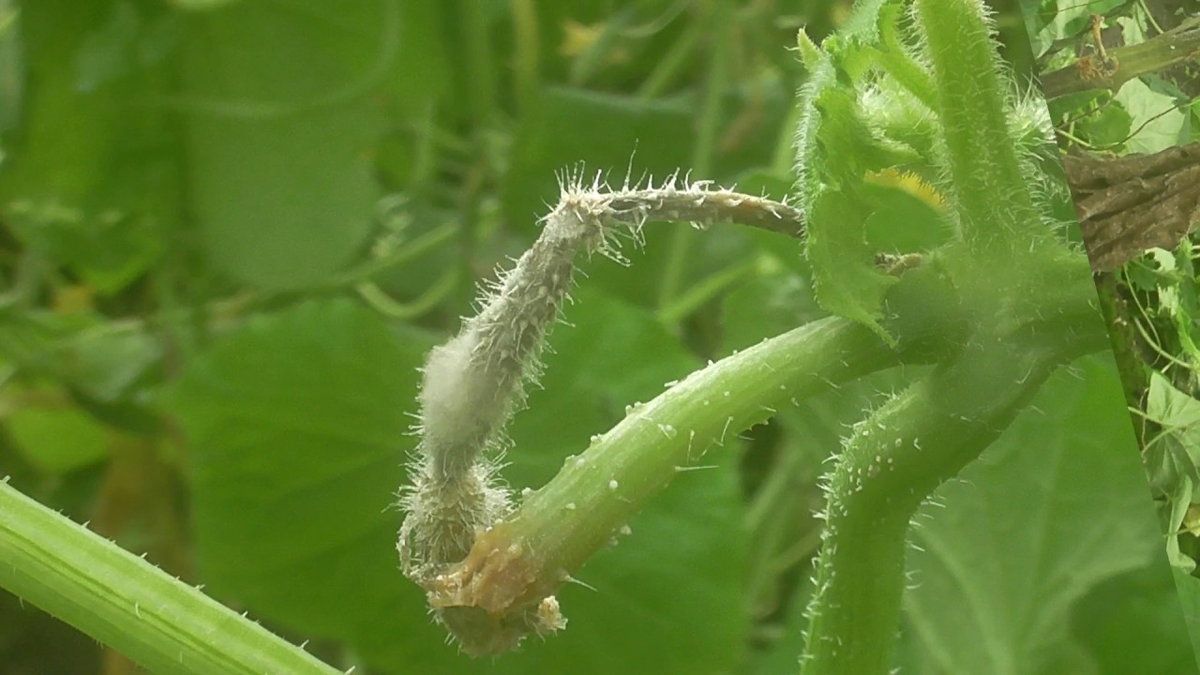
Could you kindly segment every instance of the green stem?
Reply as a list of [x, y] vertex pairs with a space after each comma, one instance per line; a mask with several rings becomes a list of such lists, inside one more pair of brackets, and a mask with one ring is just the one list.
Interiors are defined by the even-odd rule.
[[913, 512], [939, 485], [977, 457], [1007, 426], [1064, 358], [1055, 341], [981, 339], [969, 343], [958, 360], [940, 366], [856, 426], [827, 485], [826, 527], [809, 611], [810, 619], [802, 675], [884, 675], [890, 671], [904, 582], [906, 538]]
[[428, 252], [451, 240], [454, 236], [460, 234], [460, 227], [452, 224], [446, 224], [423, 234], [383, 257], [371, 260], [355, 268], [339, 274], [327, 282], [313, 286], [310, 290], [323, 291], [340, 289], [368, 282], [382, 273], [419, 258]]
[[[882, 675], [889, 672], [904, 583], [906, 537], [914, 510], [943, 482], [960, 471], [1001, 434], [1056, 367], [1108, 347], [1108, 339], [1097, 314], [1085, 255], [1065, 253], [1057, 258], [1039, 257], [1037, 273], [1045, 288], [1038, 302], [1017, 303], [1014, 307], [1025, 312], [1010, 322], [998, 322], [977, 303], [940, 290], [935, 261], [907, 273], [888, 299], [897, 316], [891, 326], [908, 353], [924, 351], [932, 358], [938, 346], [905, 339], [914, 326], [948, 320], [941, 315], [961, 314], [976, 331], [959, 352], [856, 426], [827, 483], [826, 525], [812, 599], [803, 675]], [[925, 315], [913, 311], [919, 297], [928, 300]]]
[[632, 406], [626, 419], [594, 442], [581, 456], [568, 458], [559, 474], [541, 489], [529, 496], [512, 517], [479, 537], [467, 559], [447, 572], [431, 590], [431, 605], [479, 607], [498, 617], [539, 602], [585, 563], [589, 557], [612, 540], [635, 513], [682, 469], [699, 462], [707, 450], [773, 414], [774, 407], [900, 362], [902, 358], [869, 329], [840, 318], [829, 318], [802, 327], [724, 359], [676, 384], [650, 403]]
[[338, 671], [312, 656], [145, 561], [19, 493], [4, 481], [0, 483], [0, 586], [111, 647], [158, 675], [261, 675], [265, 673], [340, 675]]
[[658, 60], [653, 69], [636, 91], [636, 96], [643, 100], [650, 100], [662, 95], [688, 64], [688, 59], [692, 57], [702, 32], [702, 24], [697, 21], [688, 24], [663, 57]]
[[812, 519], [808, 498], [811, 494], [811, 478], [802, 468], [802, 452], [796, 447], [784, 447], [779, 449], [762, 486], [756, 491], [754, 499], [748, 506], [744, 521], [750, 542], [745, 588], [754, 616], [761, 617], [765, 611], [775, 610], [779, 599], [779, 576], [789, 566], [780, 562], [788, 551], [797, 545], [796, 539], [809, 539], [810, 551], [815, 551], [819, 542], [811, 533], [819, 531]]
[[995, 260], [1002, 266], [1020, 258], [1035, 242], [1046, 241], [1058, 246], [1043, 223], [1028, 188], [1027, 173], [1018, 158], [1015, 143], [1008, 130], [1007, 81], [991, 35], [991, 29], [979, 0], [916, 0], [916, 15], [932, 66], [953, 201], [961, 229], [961, 238], [968, 244], [978, 261]]
[[458, 284], [458, 267], [451, 267], [446, 270], [436, 282], [415, 299], [406, 303], [396, 301], [377, 285], [370, 282], [365, 282], [356, 286], [356, 290], [361, 298], [377, 311], [392, 319], [412, 320], [431, 311], [453, 292]]

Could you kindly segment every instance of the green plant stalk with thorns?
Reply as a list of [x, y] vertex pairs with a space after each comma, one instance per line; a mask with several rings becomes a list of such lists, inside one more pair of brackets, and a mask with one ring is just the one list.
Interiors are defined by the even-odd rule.
[[[515, 647], [527, 633], [544, 634], [566, 625], [552, 593], [596, 552], [619, 536], [631, 516], [678, 473], [699, 461], [710, 448], [768, 417], [781, 405], [903, 362], [932, 364], [933, 368], [855, 426], [826, 478], [823, 543], [817, 566], [802, 669], [806, 675], [888, 673], [900, 608], [907, 536], [917, 507], [997, 438], [1058, 366], [1109, 346], [1094, 304], [1094, 291], [1085, 254], [1067, 243], [1048, 203], [1054, 188], [1034, 165], [1049, 130], [1043, 105], [1022, 98], [998, 57], [988, 11], [976, 0], [865, 0], [840, 33], [817, 45], [800, 34], [800, 52], [809, 72], [797, 136], [799, 208], [686, 182], [615, 190], [568, 179], [537, 243], [484, 295], [481, 312], [427, 359], [421, 396], [421, 437], [411, 485], [401, 496], [407, 515], [398, 540], [403, 569], [425, 590], [436, 615], [469, 655], [496, 654]], [[504, 424], [523, 401], [520, 383], [538, 373], [537, 356], [550, 323], [558, 317], [578, 251], [614, 253], [612, 242], [625, 229], [637, 238], [646, 221], [742, 222], [801, 237], [813, 270], [817, 300], [835, 316], [808, 324], [697, 371], [649, 403], [631, 405], [623, 421], [565, 462], [557, 477], [516, 504], [497, 476]], [[867, 220], [888, 216], [866, 185], [871, 176], [891, 169], [922, 176], [943, 199], [948, 242], [898, 258], [881, 256], [867, 240]]]

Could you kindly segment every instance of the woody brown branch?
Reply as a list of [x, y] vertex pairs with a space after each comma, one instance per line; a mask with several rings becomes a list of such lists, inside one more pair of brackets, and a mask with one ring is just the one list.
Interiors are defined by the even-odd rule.
[[1155, 154], [1105, 158], [1079, 154], [1068, 155], [1064, 160], [1084, 241], [1094, 270], [1098, 272], [1114, 270], [1150, 248], [1173, 248], [1200, 223], [1200, 142], [1187, 146], [1170, 148]]
[[1167, 32], [1141, 43], [1109, 50], [1104, 59], [1098, 55], [1089, 55], [1063, 68], [1045, 74], [1040, 78], [1044, 94], [1048, 100], [1079, 92], [1105, 90], [1116, 91], [1126, 82], [1142, 75], [1161, 71], [1200, 58], [1200, 17], [1196, 17]]

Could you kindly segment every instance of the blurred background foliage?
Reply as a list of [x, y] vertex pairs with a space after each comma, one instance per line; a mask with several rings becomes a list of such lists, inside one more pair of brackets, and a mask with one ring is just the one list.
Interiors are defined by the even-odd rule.
[[[823, 0], [454, 1], [152, 0], [0, 2], [0, 470], [15, 486], [254, 616], [338, 666], [362, 672], [780, 673], [795, 670], [811, 556], [818, 545], [816, 480], [847, 426], [905, 379], [889, 372], [785, 412], [711, 455], [714, 467], [685, 473], [631, 525], [634, 534], [597, 557], [559, 597], [572, 624], [567, 632], [490, 663], [457, 657], [428, 619], [420, 592], [400, 576], [392, 547], [401, 516], [391, 507], [413, 439], [407, 435], [422, 355], [470, 313], [476, 282], [523, 251], [538, 231], [537, 219], [557, 198], [556, 173], [579, 164], [616, 182], [691, 170], [691, 176], [781, 198], [790, 191], [795, 94], [804, 76], [790, 49], [800, 26], [819, 39], [847, 15], [848, 3]], [[1027, 416], [966, 481], [948, 486], [914, 553], [923, 584], [910, 597], [900, 661], [915, 673], [1183, 673], [1195, 668], [1165, 568], [1135, 456], [1117, 442], [1129, 429], [1066, 375], [1037, 402], [1044, 416]], [[546, 482], [566, 457], [623, 417], [623, 409], [711, 360], [820, 316], [796, 241], [725, 227], [704, 231], [651, 223], [630, 267], [594, 260], [551, 342], [547, 375], [510, 432], [516, 445], [505, 474], [517, 489]], [[0, 591], [0, 673], [136, 673], [117, 655]], [[998, 15], [1008, 57], [1024, 81], [1033, 68], [1023, 20], [1009, 7]], [[896, 213], [928, 218], [927, 204], [897, 189]], [[1014, 452], [1030, 439], [1047, 445], [1040, 458]]]

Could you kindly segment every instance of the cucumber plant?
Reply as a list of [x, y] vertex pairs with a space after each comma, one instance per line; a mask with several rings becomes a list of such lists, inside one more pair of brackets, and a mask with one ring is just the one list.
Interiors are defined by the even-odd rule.
[[[1049, 144], [1048, 121], [1041, 100], [1022, 95], [998, 55], [988, 11], [978, 0], [865, 0], [839, 33], [816, 45], [801, 32], [798, 50], [808, 71], [796, 139], [796, 185], [804, 251], [812, 268], [817, 299], [832, 315], [699, 370], [649, 403], [631, 407], [625, 420], [565, 462], [558, 476], [517, 503], [496, 484], [496, 457], [504, 423], [521, 401], [520, 380], [533, 371], [547, 325], [557, 317], [577, 250], [607, 250], [622, 225], [636, 236], [646, 220], [752, 220], [754, 224], [791, 219], [790, 206], [686, 184], [614, 190], [570, 180], [537, 242], [481, 300], [481, 309], [450, 342], [431, 351], [423, 374], [419, 455], [402, 502], [407, 515], [398, 543], [405, 572], [425, 589], [437, 617], [470, 655], [494, 654], [514, 647], [525, 633], [546, 633], [566, 625], [552, 592], [621, 531], [630, 516], [680, 469], [698, 461], [725, 437], [761, 421], [780, 405], [900, 363], [930, 364], [930, 369], [856, 424], [825, 479], [824, 533], [810, 604], [803, 673], [888, 673], [901, 604], [906, 543], [914, 513], [939, 485], [959, 472], [998, 437], [1056, 368], [1109, 344], [1097, 314], [1087, 258], [1068, 238], [1052, 204], [1060, 191], [1037, 163]], [[870, 227], [900, 228], [870, 185], [887, 175], [900, 176], [935, 196], [945, 237], [926, 249], [885, 255], [871, 242]]]
[[[1020, 93], [998, 58], [987, 13], [975, 0], [863, 0], [839, 33], [816, 44], [801, 34], [797, 50], [809, 73], [796, 118], [795, 199], [774, 201], [679, 178], [610, 188], [579, 173], [565, 175], [559, 204], [544, 218], [541, 238], [484, 292], [479, 309], [452, 339], [428, 353], [418, 399], [420, 440], [400, 497], [399, 567], [423, 590], [437, 618], [471, 655], [497, 655], [528, 636], [562, 629], [572, 608], [554, 595], [599, 550], [627, 534], [629, 519], [680, 473], [700, 466], [739, 432], [833, 388], [903, 364], [909, 381], [879, 406], [864, 410], [824, 476], [823, 539], [807, 613], [804, 673], [885, 673], [891, 667], [914, 512], [940, 485], [980, 455], [1060, 366], [1107, 346], [1085, 257], [1051, 207], [1062, 190], [1042, 172], [1048, 130], [1041, 100]], [[793, 238], [812, 271], [817, 300], [832, 316], [809, 322], [692, 373], [649, 402], [628, 405], [624, 419], [564, 460], [559, 474], [539, 489], [513, 494], [501, 478], [501, 452], [522, 452], [505, 439], [505, 426], [525, 401], [524, 386], [539, 376], [538, 356], [571, 288], [578, 257], [598, 253], [620, 259], [619, 247], [664, 220], [741, 223]], [[159, 673], [331, 673], [334, 669], [0, 482], [0, 584]], [[198, 467], [196, 484], [235, 483], [237, 519], [258, 513], [250, 498], [272, 490], [270, 460], [233, 443]], [[284, 321], [278, 333], [250, 331], [274, 358], [318, 369], [284, 385], [290, 393], [299, 381], [356, 390], [359, 378], [395, 370], [372, 360], [373, 373], [322, 367], [335, 349], [282, 350], [276, 336], [303, 331]], [[380, 324], [345, 320], [349, 304], [336, 304], [334, 320], [306, 305], [300, 325], [333, 324], [341, 348], [386, 355], [391, 335]], [[364, 566], [346, 563], [321, 591], [323, 603], [362, 604], [373, 622], [394, 596], [359, 583]], [[922, 197], [939, 229], [923, 243], [897, 247], [881, 241], [910, 225], [885, 196], [896, 185]], [[255, 568], [243, 579], [260, 586], [280, 576], [276, 567], [264, 572], [235, 521], [216, 525], [229, 549], [224, 570]], [[302, 515], [308, 491], [278, 510], [292, 525], [312, 518], [341, 541], [347, 520], [323, 503]], [[190, 386], [250, 408], [223, 386], [226, 372], [199, 369]], [[487, 66], [480, 21], [468, 31], [471, 67]], [[191, 429], [226, 431], [225, 418], [206, 409], [193, 416]], [[400, 631], [388, 622], [386, 639], [352, 645], [369, 661]], [[368, 516], [379, 512], [394, 482], [363, 498]], [[356, 453], [335, 469], [379, 477]], [[304, 390], [305, 414], [316, 417], [330, 398]], [[375, 547], [389, 580], [395, 560], [385, 543]], [[230, 480], [216, 468], [232, 464], [254, 478]], [[345, 407], [356, 413], [380, 397], [361, 396]], [[278, 405], [275, 393], [256, 399], [260, 408]], [[401, 649], [391, 669], [410, 668]], [[253, 524], [292, 532], [267, 518]], [[537, 68], [521, 70], [532, 89]], [[292, 547], [269, 564], [295, 558]], [[323, 614], [314, 633], [331, 630]], [[288, 485], [309, 487], [308, 474]], [[398, 465], [388, 444], [385, 463]], [[394, 400], [381, 405], [392, 420]], [[347, 599], [349, 585], [363, 593]]]

